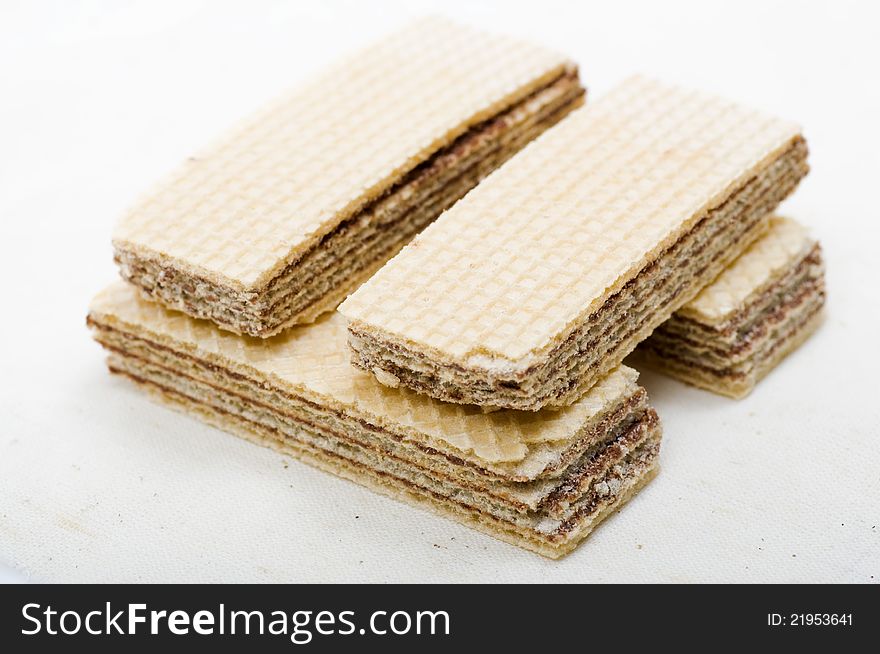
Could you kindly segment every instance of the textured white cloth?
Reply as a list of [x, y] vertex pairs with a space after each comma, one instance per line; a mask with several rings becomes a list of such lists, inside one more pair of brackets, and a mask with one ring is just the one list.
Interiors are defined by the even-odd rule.
[[4, 4], [0, 14], [0, 265], [4, 281], [0, 391], [0, 561], [35, 581], [876, 581], [880, 578], [880, 445], [876, 329], [880, 323], [876, 184], [880, 164], [878, 75], [880, 18], [872, 3], [738, 3], [735, 12], [707, 3], [540, 3], [433, 3], [464, 20], [551, 44], [581, 62], [583, 79], [596, 96], [635, 70], [710, 90], [803, 123], [811, 149], [812, 173], [782, 210], [807, 225], [824, 243], [828, 265], [829, 317], [819, 332], [743, 401], [732, 402], [647, 373], [642, 378], [665, 424], [661, 475], [571, 556], [554, 563], [284, 458], [162, 408], [104, 370], [102, 353], [83, 327], [89, 298], [116, 275], [108, 245], [112, 224], [140, 191], [238, 118], [321, 64], [432, 7], [432, 3], [267, 3], [262, 5], [147, 1], [127, 4], [61, 3], [52, 12], [32, 3]]

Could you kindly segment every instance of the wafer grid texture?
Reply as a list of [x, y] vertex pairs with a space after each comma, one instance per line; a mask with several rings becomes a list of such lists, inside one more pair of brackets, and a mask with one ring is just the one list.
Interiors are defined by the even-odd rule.
[[120, 282], [101, 293], [90, 306], [89, 321], [96, 339], [107, 349], [110, 370], [128, 377], [155, 396], [210, 423], [377, 490], [436, 511], [489, 534], [553, 558], [570, 552], [608, 515], [623, 504], [655, 475], [661, 436], [659, 422], [631, 368], [621, 367], [580, 403], [563, 412], [527, 413], [504, 411], [487, 414], [474, 408], [440, 404], [405, 390], [385, 389], [338, 357], [344, 351], [345, 327], [338, 315], [270, 340], [235, 336], [140, 298], [135, 289]]
[[460, 362], [483, 354], [520, 367], [530, 354], [547, 351], [637, 270], [671, 244], [735, 186], [798, 135], [797, 126], [701, 93], [684, 91], [640, 77], [629, 80], [543, 136], [489, 178], [425, 231], [339, 308], [349, 318]]
[[289, 264], [258, 292], [236, 293], [195, 279], [174, 269], [116, 248], [115, 256], [124, 278], [137, 285], [149, 296], [172, 308], [177, 308], [195, 317], [206, 318], [231, 331], [264, 337], [278, 333], [290, 325], [310, 322], [320, 314], [332, 309], [419, 231], [524, 145], [582, 103], [584, 91], [573, 70], [562, 76], [501, 113], [473, 128], [409, 173], [390, 191], [374, 201], [353, 217], [344, 221], [295, 261]]
[[[759, 231], [759, 223], [806, 173], [806, 148], [797, 126], [710, 95], [675, 88], [636, 76], [542, 136], [448, 211], [339, 307], [349, 320], [354, 361], [368, 369], [384, 369], [383, 356], [403, 383], [446, 400], [531, 409], [556, 403], [552, 396], [529, 403], [498, 393], [495, 398], [466, 389], [458, 378], [464, 370], [484, 386], [508, 379], [523, 382], [620, 290], [715, 212], [735, 227], [739, 211], [743, 229], [732, 227], [724, 243], [710, 239], [706, 251], [711, 261], [728, 262], [743, 250]], [[699, 290], [699, 286], [677, 293], [649, 315], [647, 333]], [[447, 367], [436, 384], [411, 379], [427, 364]], [[618, 363], [636, 345], [622, 342], [608, 366]], [[585, 374], [584, 390], [599, 377], [598, 369]], [[576, 399], [576, 394], [557, 396], [561, 405]], [[758, 220], [753, 229], [745, 220]], [[716, 273], [714, 262], [705, 270]]]
[[394, 181], [468, 129], [561, 74], [570, 62], [556, 53], [509, 38], [488, 35], [439, 19], [427, 19], [399, 32], [376, 45], [351, 56], [262, 111], [188, 162], [147, 196], [124, 217], [113, 236], [115, 244], [146, 256], [166, 260], [194, 275], [241, 290], [257, 288], [336, 225], [391, 187]]
[[440, 447], [445, 443], [451, 452], [482, 464], [515, 464], [525, 459], [531, 448], [541, 443], [571, 440], [583, 425], [624, 394], [638, 376], [632, 368], [620, 367], [579, 402], [564, 411], [531, 412], [501, 411], [486, 413], [475, 407], [438, 402], [405, 389], [393, 389], [377, 383], [375, 378], [348, 365], [345, 321], [335, 313], [310, 326], [296, 328], [270, 339], [243, 337], [217, 329], [206, 321], [200, 321], [143, 300], [130, 285], [120, 282], [110, 286], [95, 298], [89, 311], [104, 322], [137, 328], [144, 324], [158, 338], [224, 367], [230, 365], [278, 385], [308, 400], [359, 415], [382, 427], [389, 426], [410, 435], [422, 434]]

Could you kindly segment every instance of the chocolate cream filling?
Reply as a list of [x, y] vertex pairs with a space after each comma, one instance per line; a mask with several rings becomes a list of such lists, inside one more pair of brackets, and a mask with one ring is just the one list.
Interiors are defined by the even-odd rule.
[[[761, 339], [762, 347], [753, 349], [749, 357], [739, 359], [737, 350], [726, 352], [719, 347], [712, 350], [718, 355], [711, 359], [706, 356], [707, 346], [702, 343], [695, 345], [677, 337], [666, 339], [650, 339], [641, 346], [645, 353], [657, 358], [661, 365], [668, 362], [683, 370], [695, 370], [715, 378], [736, 381], [754, 378], [764, 362], [773, 360], [781, 350], [787, 347], [789, 343], [799, 338], [804, 329], [810, 327], [824, 306], [825, 294], [823, 285], [812, 284], [788, 303], [767, 316], [767, 320], [754, 330], [753, 336]], [[742, 347], [754, 347], [752, 342], [747, 342]]]
[[675, 314], [655, 331], [652, 337], [675, 338], [695, 347], [704, 346], [724, 357], [737, 354], [750, 347], [764, 332], [763, 328], [774, 314], [778, 313], [781, 308], [797, 304], [797, 297], [824, 286], [824, 265], [819, 244], [816, 244], [802, 257], [793, 264], [781, 277], [762, 289], [758, 289], [743, 305], [718, 324], [703, 322], [698, 318], [687, 315]]

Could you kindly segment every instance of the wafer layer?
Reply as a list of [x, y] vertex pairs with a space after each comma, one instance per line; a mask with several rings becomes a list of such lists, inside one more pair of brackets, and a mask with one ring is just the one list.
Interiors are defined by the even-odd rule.
[[654, 473], [661, 429], [632, 368], [618, 368], [578, 402], [562, 411], [530, 413], [502, 411], [488, 413], [469, 407], [439, 403], [407, 390], [386, 388], [347, 364], [345, 321], [335, 315], [267, 340], [236, 336], [139, 298], [136, 290], [120, 282], [97, 297], [88, 317], [96, 339], [110, 351], [109, 365], [163, 399], [225, 429], [279, 449], [355, 481], [431, 508], [499, 537], [548, 556], [559, 556], [573, 549], [608, 513], [621, 504]]
[[530, 410], [571, 404], [615, 366], [654, 329], [706, 285], [765, 229], [769, 213], [806, 175], [806, 145], [796, 126], [708, 95], [677, 89], [639, 77], [629, 80], [536, 141], [446, 213], [341, 305], [340, 310], [348, 319], [354, 364], [383, 378], [445, 401]]
[[825, 299], [824, 266], [819, 245], [802, 226], [789, 218], [773, 217], [768, 231], [710, 285], [657, 329], [639, 348], [640, 357], [655, 368], [689, 383], [717, 393], [739, 398], [747, 395], [759, 380], [809, 336], [819, 324]]
[[420, 230], [499, 165], [584, 100], [575, 65], [557, 54], [511, 39], [486, 35], [439, 19], [424, 20], [355, 55], [271, 105], [186, 164], [141, 201], [122, 220], [114, 235], [114, 253], [123, 277], [161, 303], [238, 333], [266, 337], [331, 309]]

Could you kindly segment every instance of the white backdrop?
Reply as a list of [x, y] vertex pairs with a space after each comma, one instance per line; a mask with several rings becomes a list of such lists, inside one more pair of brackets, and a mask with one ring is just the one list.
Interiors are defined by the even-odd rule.
[[[879, 322], [877, 188], [880, 183], [880, 15], [874, 2], [476, 2], [147, 2], [4, 2], [0, 11], [0, 272], [4, 281], [0, 343], [0, 563], [0, 579], [75, 581], [876, 581], [880, 578], [880, 404], [875, 331]], [[554, 46], [576, 58], [593, 98], [637, 70], [672, 82], [709, 89], [803, 123], [811, 150], [812, 172], [783, 211], [809, 225], [824, 243], [828, 262], [829, 316], [822, 330], [743, 402], [721, 399], [647, 373], [642, 377], [666, 426], [661, 475], [623, 511], [609, 520], [572, 557], [553, 563], [291, 461], [153, 404], [104, 370], [102, 352], [89, 338], [83, 321], [90, 297], [116, 276], [108, 241], [112, 224], [139, 192], [227, 126], [322, 64], [424, 12], [442, 13]]]

